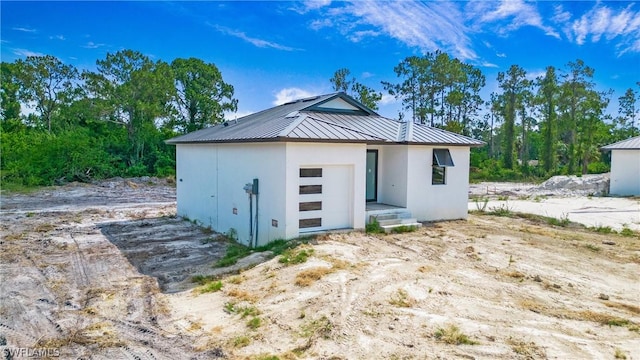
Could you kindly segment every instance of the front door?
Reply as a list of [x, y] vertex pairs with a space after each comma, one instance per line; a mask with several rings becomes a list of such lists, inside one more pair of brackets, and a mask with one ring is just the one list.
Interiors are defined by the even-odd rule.
[[378, 150], [367, 150], [366, 159], [366, 201], [371, 202], [377, 201], [377, 187], [378, 165]]

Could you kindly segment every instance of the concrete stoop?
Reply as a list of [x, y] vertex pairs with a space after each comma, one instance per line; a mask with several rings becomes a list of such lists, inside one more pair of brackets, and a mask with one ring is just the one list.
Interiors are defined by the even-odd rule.
[[410, 212], [405, 211], [401, 212], [397, 212], [385, 214], [370, 215], [370, 222], [377, 221], [382, 229], [387, 233], [391, 232], [394, 228], [411, 226], [416, 227], [420, 227], [423, 225], [417, 221], [417, 219], [413, 218]]

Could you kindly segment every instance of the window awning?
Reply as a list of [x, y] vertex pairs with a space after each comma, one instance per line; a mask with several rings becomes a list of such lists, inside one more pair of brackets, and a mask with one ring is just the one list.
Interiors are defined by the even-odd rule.
[[449, 166], [453, 167], [454, 165], [449, 149], [434, 149], [433, 152], [433, 164], [439, 166]]

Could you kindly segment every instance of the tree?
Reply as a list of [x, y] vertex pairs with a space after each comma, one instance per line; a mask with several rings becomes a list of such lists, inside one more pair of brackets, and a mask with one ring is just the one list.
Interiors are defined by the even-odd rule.
[[169, 103], [175, 94], [174, 77], [169, 65], [161, 61], [153, 62], [147, 57], [139, 52], [130, 50], [123, 50], [114, 54], [108, 53], [104, 60], [97, 60], [97, 73], [86, 72], [82, 75], [86, 80], [86, 86], [89, 93], [93, 98], [95, 106], [99, 107], [102, 120], [110, 121], [125, 127], [127, 131], [130, 144], [129, 159], [129, 166], [141, 166], [145, 156], [145, 152], [159, 137], [156, 125], [156, 120], [168, 116]]
[[406, 58], [393, 69], [402, 82], [397, 83], [383, 82], [384, 88], [393, 96], [402, 100], [403, 110], [411, 111], [413, 122], [435, 126], [440, 126], [449, 130], [463, 133], [467, 135], [471, 133], [470, 125], [478, 116], [478, 112], [483, 103], [479, 93], [485, 83], [485, 78], [480, 70], [455, 58], [450, 57], [447, 53], [437, 51], [433, 53], [428, 53], [421, 57], [414, 56]]
[[351, 87], [355, 80], [354, 78], [349, 78], [351, 73], [348, 68], [341, 68], [336, 70], [333, 76], [330, 80], [334, 91], [337, 91], [347, 93], [351, 90]]
[[632, 88], [628, 88], [623, 96], [618, 98], [619, 104], [618, 112], [620, 115], [616, 121], [621, 131], [625, 133], [626, 137], [632, 137], [639, 133], [639, 131], [636, 125], [636, 118], [640, 110], [636, 107], [636, 103], [640, 98], [640, 93], [636, 92]]
[[436, 108], [438, 104], [438, 96], [442, 82], [438, 82], [437, 75], [434, 68], [437, 55], [449, 56], [443, 53], [437, 52], [435, 53], [427, 53], [422, 57], [412, 56], [406, 58], [394, 67], [394, 71], [401, 82], [399, 83], [382, 82], [383, 86], [389, 94], [402, 101], [403, 109], [410, 111], [413, 122], [426, 124], [428, 120], [431, 126], [435, 126], [436, 112]]
[[562, 138], [567, 144], [567, 172], [571, 174], [575, 173], [578, 156], [576, 148], [577, 136], [577, 129], [579, 125], [579, 120], [583, 118], [583, 114], [580, 113], [581, 109], [581, 103], [586, 101], [587, 94], [593, 87], [591, 80], [594, 73], [593, 69], [585, 65], [583, 61], [579, 59], [574, 62], [567, 63], [568, 70], [562, 76], [564, 80], [561, 85], [561, 97], [560, 106], [562, 125]]
[[172, 125], [184, 133], [198, 130], [223, 121], [225, 111], [236, 111], [238, 100], [233, 98], [234, 90], [233, 86], [225, 83], [219, 70], [214, 64], [208, 64], [199, 59], [191, 58], [187, 59], [175, 59], [171, 64], [175, 80], [176, 91], [173, 102], [174, 114]]
[[376, 91], [372, 88], [360, 83], [354, 78], [348, 79], [351, 73], [349, 69], [345, 68], [341, 68], [336, 71], [330, 81], [335, 91], [345, 92], [364, 105], [373, 110], [378, 110], [378, 106], [377, 104], [382, 98], [382, 94]]
[[0, 85], [0, 121], [5, 129], [8, 122], [15, 124], [19, 123], [20, 115], [20, 103], [18, 99], [19, 84], [16, 78], [17, 68], [17, 64], [2, 62], [0, 65], [0, 74], [1, 78]]
[[36, 110], [39, 114], [40, 119], [50, 133], [52, 130], [52, 118], [62, 105], [68, 104], [78, 96], [77, 91], [77, 80], [79, 77], [78, 71], [72, 66], [66, 65], [56, 58], [50, 55], [44, 56], [30, 56], [23, 60], [16, 61], [17, 75], [17, 79], [20, 87], [18, 94], [21, 101], [26, 104], [35, 103]]
[[557, 123], [557, 111], [559, 92], [557, 75], [553, 66], [548, 66], [544, 77], [540, 77], [536, 80], [538, 87], [537, 100], [542, 118], [541, 131], [543, 134], [543, 143], [541, 157], [543, 168], [548, 173], [555, 171], [556, 167], [556, 157], [558, 136]]
[[525, 92], [530, 86], [530, 81], [526, 79], [526, 74], [525, 70], [517, 65], [512, 65], [506, 73], [499, 71], [497, 79], [500, 87], [503, 91], [500, 107], [504, 119], [503, 160], [504, 166], [509, 169], [513, 169], [514, 163], [515, 123], [518, 108], [522, 108], [523, 96]]

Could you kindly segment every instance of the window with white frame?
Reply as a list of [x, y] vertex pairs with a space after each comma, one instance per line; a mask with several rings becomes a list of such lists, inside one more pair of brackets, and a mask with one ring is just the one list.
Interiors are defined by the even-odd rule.
[[433, 149], [432, 164], [432, 185], [442, 185], [446, 184], [446, 167], [453, 167], [454, 165], [451, 155], [448, 149]]

